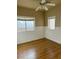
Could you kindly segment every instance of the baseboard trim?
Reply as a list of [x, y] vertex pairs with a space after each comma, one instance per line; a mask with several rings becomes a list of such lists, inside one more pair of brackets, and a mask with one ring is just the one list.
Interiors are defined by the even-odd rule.
[[55, 40], [56, 39], [52, 40], [54, 39], [50, 39], [46, 37], [46, 39], [50, 40], [51, 41], [55, 42], [59, 44], [62, 44], [60, 42]]
[[41, 40], [48, 40], [57, 44], [61, 45], [61, 43], [54, 41], [45, 37], [43, 38], [37, 39], [26, 42], [20, 43], [16, 45], [20, 45], [25, 44], [27, 43], [36, 41]]
[[47, 38], [44, 39], [46, 39], [57, 44], [61, 45], [61, 43], [51, 40]]
[[36, 39], [29, 41], [17, 44], [17, 45], [21, 45], [27, 43], [36, 41], [44, 39], [43, 40], [46, 38], [39, 38], [41, 39]]

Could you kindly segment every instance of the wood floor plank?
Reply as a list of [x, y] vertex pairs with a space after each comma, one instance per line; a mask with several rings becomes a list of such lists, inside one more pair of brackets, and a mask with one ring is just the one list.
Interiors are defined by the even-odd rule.
[[61, 45], [52, 41], [49, 40], [45, 38], [41, 39], [29, 42], [21, 44], [18, 44], [17, 47], [17, 59], [61, 59]]

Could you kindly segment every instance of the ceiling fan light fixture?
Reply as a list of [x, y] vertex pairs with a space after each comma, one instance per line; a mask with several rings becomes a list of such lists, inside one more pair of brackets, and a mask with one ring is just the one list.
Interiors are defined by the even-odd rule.
[[48, 11], [48, 6], [55, 6], [55, 3], [51, 2], [49, 2], [46, 0], [41, 0], [40, 4], [41, 5], [37, 7], [35, 11], [42, 10]]
[[41, 4], [45, 3], [47, 1], [45, 0], [41, 0]]

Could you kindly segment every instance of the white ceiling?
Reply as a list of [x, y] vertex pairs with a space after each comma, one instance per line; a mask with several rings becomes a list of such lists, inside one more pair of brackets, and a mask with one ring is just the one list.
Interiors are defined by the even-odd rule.
[[[40, 4], [39, 4], [41, 0], [17, 0], [17, 5], [23, 7], [32, 8], [33, 9], [37, 8]], [[56, 5], [61, 3], [61, 0], [47, 0], [50, 1], [54, 1]]]

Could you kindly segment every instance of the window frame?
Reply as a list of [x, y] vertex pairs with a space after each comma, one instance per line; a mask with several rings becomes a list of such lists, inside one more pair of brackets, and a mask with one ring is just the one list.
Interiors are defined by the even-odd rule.
[[[25, 21], [25, 28], [23, 28], [27, 31], [34, 31], [35, 29], [35, 17], [17, 17], [17, 21]], [[33, 21], [34, 22], [34, 26], [33, 30], [29, 29], [31, 30], [27, 30], [26, 20], [27, 21]], [[18, 26], [17, 25], [17, 27], [18, 27]]]
[[[56, 26], [56, 16], [51, 16], [49, 17], [48, 18], [48, 29], [53, 30], [55, 30]], [[53, 19], [54, 19], [54, 24], [52, 25], [50, 25], [50, 20]], [[51, 26], [54, 26], [52, 29]]]

